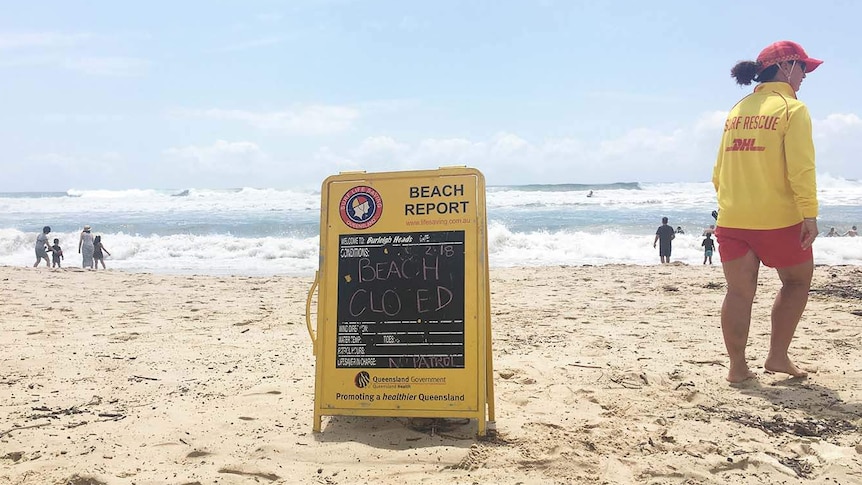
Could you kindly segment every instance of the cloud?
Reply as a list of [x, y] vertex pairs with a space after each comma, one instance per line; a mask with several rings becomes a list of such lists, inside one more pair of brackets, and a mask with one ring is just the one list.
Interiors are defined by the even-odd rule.
[[255, 18], [258, 22], [268, 24], [272, 24], [280, 22], [283, 19], [284, 15], [280, 13], [276, 12], [265, 12], [267, 13], [262, 13], [255, 15]]
[[678, 102], [678, 99], [671, 96], [662, 96], [651, 94], [637, 92], [604, 90], [596, 90], [584, 93], [585, 98], [600, 100], [611, 100], [615, 102], [642, 103], [646, 103], [653, 104]]
[[340, 133], [349, 130], [354, 122], [359, 116], [359, 112], [353, 108], [342, 106], [313, 105], [290, 111], [258, 112], [242, 110], [209, 109], [203, 110], [190, 110], [184, 109], [175, 111], [169, 114], [175, 117], [198, 118], [226, 121], [233, 121], [245, 123], [261, 130], [293, 135], [328, 135]]
[[501, 133], [496, 135], [491, 146], [490, 152], [497, 158], [507, 158], [524, 155], [522, 154], [533, 149], [528, 141], [514, 134], [508, 133]]
[[828, 116], [822, 120], [813, 120], [815, 136], [819, 134], [826, 136], [838, 133], [856, 132], [857, 134], [862, 128], [862, 120], [857, 114], [851, 114], [835, 113]]
[[599, 152], [602, 158], [624, 157], [637, 153], [671, 153], [678, 149], [683, 139], [687, 137], [687, 133], [681, 128], [667, 134], [653, 129], [637, 128], [627, 132], [617, 139], [602, 141], [599, 147]]
[[50, 113], [46, 114], [33, 116], [32, 119], [41, 122], [53, 124], [90, 124], [113, 123], [119, 122], [124, 120], [126, 116], [120, 115], [116, 115], [92, 113]]
[[700, 134], [707, 133], [711, 135], [722, 131], [729, 111], [714, 111], [702, 114], [696, 121], [694, 125], [694, 132]]
[[235, 52], [264, 47], [267, 47], [279, 44], [287, 41], [289, 37], [284, 35], [274, 35], [276, 36], [261, 37], [231, 44], [215, 50], [214, 52]]
[[515, 133], [501, 132], [482, 140], [459, 138], [431, 138], [409, 143], [386, 136], [369, 137], [359, 142], [356, 147], [339, 153], [328, 151], [328, 158], [339, 160], [340, 165], [370, 171], [383, 171], [409, 169], [431, 169], [449, 165], [466, 165], [482, 170], [491, 184], [513, 184], [559, 182], [605, 183], [627, 181], [660, 182], [674, 180], [708, 181], [710, 177], [726, 112], [707, 112], [684, 126], [666, 130], [643, 128], [632, 129], [613, 139], [597, 140], [588, 138], [564, 137], [533, 140]]
[[119, 76], [123, 77], [140, 76], [147, 73], [152, 63], [147, 59], [125, 56], [101, 56], [75, 55], [81, 44], [99, 41], [97, 47], [108, 46], [113, 49], [123, 40], [149, 38], [147, 33], [126, 33], [119, 35], [94, 34], [88, 32], [72, 33], [50, 32], [23, 32], [21, 33], [0, 33], [0, 52], [6, 51], [14, 54], [14, 57], [6, 57], [0, 61], [0, 68], [48, 67], [66, 69], [90, 75], [105, 76]]
[[16, 58], [0, 60], [0, 68], [14, 69], [19, 68], [45, 67], [66, 69], [94, 76], [137, 77], [144, 75], [148, 72], [152, 64], [149, 60], [132, 57], [70, 57], [54, 54], [42, 54], [36, 55], [20, 56]]
[[91, 155], [69, 154], [52, 152], [30, 155], [26, 162], [30, 164], [31, 168], [37, 166], [45, 168], [53, 172], [52, 176], [58, 173], [91, 173], [108, 174], [112, 173], [117, 163], [121, 162], [125, 159], [121, 154], [111, 151], [108, 151]]
[[170, 161], [177, 162], [193, 173], [201, 171], [205, 172], [227, 174], [247, 174], [256, 171], [270, 162], [269, 156], [263, 152], [257, 144], [248, 141], [230, 142], [223, 140], [217, 140], [213, 145], [207, 146], [190, 145], [183, 147], [172, 147], [163, 151], [163, 155]]
[[476, 166], [488, 153], [487, 143], [481, 142], [475, 142], [462, 138], [452, 138], [448, 139], [424, 139], [415, 148], [411, 149], [408, 158], [408, 163], [411, 168], [436, 168], [449, 165], [469, 165]]
[[408, 145], [396, 141], [392, 138], [387, 136], [368, 137], [360, 143], [360, 145], [350, 154], [358, 158], [378, 158], [395, 159], [405, 154], [409, 149]]
[[10, 50], [36, 47], [45, 48], [49, 47], [53, 48], [74, 46], [97, 37], [96, 35], [89, 33], [71, 33], [71, 34], [55, 32], [28, 32], [26, 33], [0, 33], [0, 50]]
[[858, 115], [851, 113], [834, 113], [821, 120], [816, 119], [812, 120], [818, 171], [826, 172], [851, 178], [862, 179], [862, 168], [859, 163], [859, 155], [862, 151], [862, 120]]
[[134, 77], [141, 76], [147, 73], [151, 65], [150, 60], [132, 57], [82, 57], [80, 58], [67, 58], [62, 63], [62, 67], [90, 75], [118, 76], [119, 77]]
[[403, 31], [413, 33], [418, 31], [425, 26], [415, 17], [407, 15], [401, 18], [398, 24], [398, 28]]
[[[361, 170], [356, 160], [350, 157], [339, 155], [329, 147], [324, 146], [319, 148], [312, 156], [316, 167], [326, 167], [327, 173], [331, 169], [335, 171], [340, 171]], [[326, 175], [322, 173], [314, 176], [316, 179]]]

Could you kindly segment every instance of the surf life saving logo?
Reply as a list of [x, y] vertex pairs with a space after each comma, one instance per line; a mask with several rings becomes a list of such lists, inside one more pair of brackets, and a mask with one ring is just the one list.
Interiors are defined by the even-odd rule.
[[365, 229], [371, 227], [380, 219], [383, 209], [383, 202], [379, 193], [371, 187], [365, 186], [357, 186], [347, 191], [340, 201], [340, 216], [344, 223], [351, 228], [356, 229]]

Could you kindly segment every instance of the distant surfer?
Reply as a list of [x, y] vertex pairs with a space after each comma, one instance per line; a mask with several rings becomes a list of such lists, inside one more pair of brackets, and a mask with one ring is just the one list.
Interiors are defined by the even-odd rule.
[[593, 197], [593, 192], [591, 189], [586, 196], [587, 197]]

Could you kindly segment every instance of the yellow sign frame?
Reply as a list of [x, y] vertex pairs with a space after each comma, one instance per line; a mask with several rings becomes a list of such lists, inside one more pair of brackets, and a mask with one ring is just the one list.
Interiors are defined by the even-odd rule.
[[[493, 363], [491, 337], [488, 244], [484, 177], [476, 168], [444, 167], [434, 170], [369, 173], [348, 172], [326, 178], [321, 187], [320, 263], [306, 303], [306, 321], [316, 361], [313, 431], [320, 432], [322, 415], [343, 415], [477, 419], [478, 435], [484, 436], [494, 423]], [[316, 327], [311, 327], [312, 299], [318, 287]], [[442, 354], [435, 349], [450, 350]]]

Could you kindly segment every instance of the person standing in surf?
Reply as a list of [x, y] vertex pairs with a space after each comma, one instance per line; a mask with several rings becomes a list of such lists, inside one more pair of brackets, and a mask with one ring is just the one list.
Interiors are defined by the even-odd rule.
[[91, 233], [91, 228], [89, 225], [85, 225], [81, 234], [79, 241], [79, 246], [78, 251], [82, 256], [82, 267], [85, 268], [93, 269], [94, 263], [93, 254], [94, 256], [94, 239]]
[[661, 264], [670, 263], [670, 259], [672, 250], [672, 241], [675, 237], [675, 232], [672, 226], [668, 226], [668, 217], [662, 217], [662, 225], [657, 228], [653, 246], [656, 247], [656, 245], [660, 243], [659, 251], [660, 255]]
[[94, 264], [94, 269], [98, 271], [99, 264], [101, 263], [103, 269], [107, 269], [104, 262], [104, 255], [106, 254], [110, 257], [110, 252], [106, 249], [102, 243], [101, 239], [101, 235], [96, 235], [93, 242], [94, 248], [93, 256]]
[[807, 373], [792, 362], [788, 355], [789, 346], [806, 305], [814, 267], [812, 245], [818, 234], [815, 159], [811, 120], [807, 107], [795, 97], [807, 73], [814, 71], [823, 61], [809, 57], [799, 44], [789, 41], [780, 41], [763, 48], [756, 61], [739, 61], [730, 72], [740, 86], [758, 82], [753, 93], [743, 98], [729, 112], [712, 178], [719, 206], [715, 233], [727, 288], [721, 311], [721, 327], [730, 362], [727, 380], [734, 383], [756, 377], [746, 363], [746, 348], [760, 263], [776, 269], [782, 284], [772, 307], [770, 348], [764, 364], [766, 371], [805, 377]]
[[43, 259], [47, 267], [51, 267], [48, 257], [47, 252], [49, 244], [47, 235], [51, 232], [51, 228], [48, 226], [44, 226], [42, 232], [37, 235], [35, 246], [36, 261], [33, 266], [34, 268], [38, 266]]

